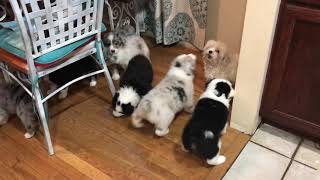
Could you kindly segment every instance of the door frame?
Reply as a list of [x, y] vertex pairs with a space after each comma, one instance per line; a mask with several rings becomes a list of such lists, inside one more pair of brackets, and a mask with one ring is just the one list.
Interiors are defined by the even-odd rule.
[[260, 122], [259, 112], [266, 74], [269, 61], [276, 27], [280, 6], [281, 0], [273, 0], [269, 1], [261, 0], [247, 0], [245, 18], [240, 51], [237, 78], [235, 90], [237, 91], [233, 101], [231, 120], [231, 127], [241, 131], [247, 134], [253, 134], [258, 126]]

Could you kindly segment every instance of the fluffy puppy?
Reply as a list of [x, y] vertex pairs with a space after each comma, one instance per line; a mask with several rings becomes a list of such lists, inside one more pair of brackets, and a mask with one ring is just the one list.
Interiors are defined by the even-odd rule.
[[26, 93], [22, 87], [16, 84], [6, 84], [8, 85], [1, 84], [0, 87], [0, 126], [6, 124], [10, 116], [16, 114], [24, 126], [27, 132], [24, 134], [25, 138], [29, 138], [33, 137], [38, 127], [38, 120], [36, 115], [33, 110], [32, 98]]
[[213, 165], [218, 165], [224, 163], [226, 159], [224, 155], [220, 155], [221, 143], [221, 136], [226, 133], [228, 123], [229, 105], [230, 101], [234, 94], [234, 89], [233, 91], [232, 85], [229, 81], [222, 79], [213, 79], [208, 85], [204, 93], [201, 95], [190, 120], [186, 125], [184, 129], [182, 137], [183, 149], [186, 151], [191, 151], [201, 156], [202, 157], [206, 158], [208, 164]]
[[115, 94], [112, 101], [113, 113], [114, 117], [119, 117], [125, 115], [131, 115], [138, 104], [141, 98], [146, 94], [152, 89], [153, 71], [152, 66], [150, 60], [146, 56], [142, 55], [137, 55], [131, 59], [126, 70], [125, 71], [120, 80], [120, 88]]
[[175, 117], [176, 113], [184, 109], [188, 112], [191, 112], [193, 107], [193, 97], [194, 89], [193, 84], [196, 56], [192, 54], [184, 54], [175, 58], [171, 65], [170, 69], [162, 81], [147, 94], [143, 97], [137, 108], [134, 112], [132, 118], [132, 123], [134, 127], [139, 128], [143, 126], [143, 120], [146, 120], [155, 125], [155, 134], [159, 136], [163, 136], [169, 133], [169, 126]]
[[[98, 70], [98, 65], [95, 60], [90, 56], [89, 56], [82, 59], [54, 72], [49, 74], [50, 89], [48, 92], [48, 94], [52, 92], [58, 88], [75, 79], [85, 74], [87, 74]], [[59, 98], [59, 99], [63, 99], [67, 97], [68, 93], [68, 87], [60, 91]], [[96, 76], [91, 76], [90, 86], [96, 86], [97, 82], [96, 80]]]
[[206, 44], [203, 50], [203, 59], [204, 63], [205, 77], [207, 82], [213, 79], [218, 78], [226, 79], [230, 81], [233, 85], [235, 84], [237, 71], [238, 61], [238, 55], [234, 54], [229, 54], [227, 50], [227, 48], [225, 44], [221, 42], [212, 40], [209, 40]]
[[[111, 61], [111, 63], [115, 64], [120, 65], [121, 68], [125, 70], [126, 69], [128, 65], [130, 60], [137, 55], [143, 55], [149, 59], [150, 59], [150, 52], [148, 47], [144, 40], [139, 36], [136, 35], [131, 32], [132, 31], [130, 27], [127, 26], [123, 28], [125, 29], [117, 29], [113, 32], [108, 33], [103, 36], [103, 41], [105, 46], [107, 50], [108, 56]], [[112, 76], [113, 80], [119, 80], [120, 78], [119, 72], [117, 68], [116, 68], [112, 70], [114, 71]]]

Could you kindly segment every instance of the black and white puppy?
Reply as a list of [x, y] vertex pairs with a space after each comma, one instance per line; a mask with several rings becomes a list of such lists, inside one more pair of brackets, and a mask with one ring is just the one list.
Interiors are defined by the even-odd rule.
[[206, 89], [199, 99], [192, 116], [190, 120], [186, 125], [183, 132], [182, 138], [183, 148], [184, 150], [194, 152], [202, 157], [206, 158], [208, 165], [218, 165], [224, 163], [227, 157], [220, 155], [221, 143], [221, 136], [226, 133], [227, 128], [228, 124], [229, 106], [231, 100], [234, 95], [234, 90], [233, 90], [231, 82], [223, 79], [214, 79], [208, 84]]
[[[49, 94], [58, 88], [75, 79], [82, 76], [83, 75], [96, 71], [100, 68], [93, 57], [89, 56], [82, 59], [54, 72], [49, 74], [50, 88], [49, 92], [48, 90], [48, 94]], [[59, 98], [59, 99], [63, 99], [67, 97], [68, 91], [68, 87], [60, 91]], [[96, 76], [91, 76], [90, 86], [95, 86], [97, 82], [96, 80]]]
[[122, 76], [120, 80], [120, 89], [116, 93], [113, 98], [112, 103], [113, 111], [113, 116], [118, 117], [125, 115], [131, 115], [137, 106], [140, 101], [140, 99], [152, 89], [153, 71], [152, 66], [150, 60], [146, 56], [142, 55], [137, 55], [130, 60], [127, 68]]

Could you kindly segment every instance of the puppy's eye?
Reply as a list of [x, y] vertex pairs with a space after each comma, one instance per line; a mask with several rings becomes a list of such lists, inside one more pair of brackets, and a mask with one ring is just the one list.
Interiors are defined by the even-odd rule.
[[216, 53], [220, 53], [220, 50], [216, 50]]
[[120, 102], [118, 100], [117, 105], [120, 105]]
[[111, 42], [107, 42], [106, 41], [105, 46], [109, 47], [111, 44]]

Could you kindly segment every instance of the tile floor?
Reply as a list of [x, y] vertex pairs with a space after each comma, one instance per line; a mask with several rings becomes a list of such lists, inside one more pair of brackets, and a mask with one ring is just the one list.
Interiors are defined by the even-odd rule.
[[320, 180], [320, 150], [319, 145], [311, 141], [302, 138], [290, 133], [271, 126], [263, 123], [252, 137], [250, 141], [243, 150], [227, 173], [225, 175], [223, 179], [226, 180], [240, 180], [244, 179], [249, 180], [278, 180], [282, 179], [287, 180]]

